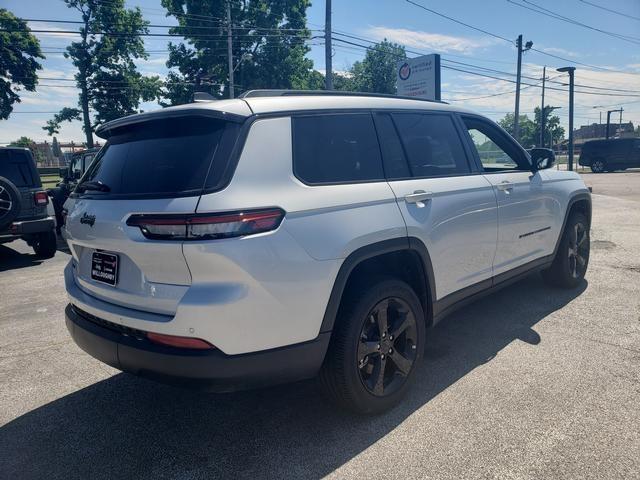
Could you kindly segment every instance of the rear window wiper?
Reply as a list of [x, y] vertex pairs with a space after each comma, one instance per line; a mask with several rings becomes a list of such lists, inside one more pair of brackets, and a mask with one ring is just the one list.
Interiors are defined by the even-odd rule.
[[82, 193], [86, 191], [110, 192], [111, 188], [107, 185], [100, 181], [84, 181], [79, 184], [76, 188], [77, 193]]

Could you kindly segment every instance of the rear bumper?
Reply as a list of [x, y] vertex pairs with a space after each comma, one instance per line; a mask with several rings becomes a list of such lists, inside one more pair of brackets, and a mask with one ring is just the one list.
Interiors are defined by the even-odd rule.
[[24, 235], [35, 234], [49, 231], [55, 228], [54, 218], [50, 217], [46, 217], [44, 218], [35, 220], [17, 221], [12, 222], [5, 231], [0, 231], [0, 237], [19, 237]]
[[330, 337], [330, 332], [322, 334], [312, 341], [270, 350], [237, 355], [227, 355], [216, 349], [208, 351], [183, 349], [156, 345], [145, 338], [143, 332], [107, 322], [80, 310], [70, 304], [65, 309], [66, 325], [75, 343], [94, 358], [123, 371], [167, 383], [201, 387], [214, 391], [225, 392], [259, 387], [310, 378], [316, 375], [323, 361]]

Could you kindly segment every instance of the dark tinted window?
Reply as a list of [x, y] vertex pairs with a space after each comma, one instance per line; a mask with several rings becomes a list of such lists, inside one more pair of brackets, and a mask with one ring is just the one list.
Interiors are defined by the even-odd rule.
[[416, 177], [425, 177], [449, 175], [456, 175], [470, 173], [470, 168], [460, 139], [451, 117], [447, 115], [427, 114], [400, 113], [392, 115], [402, 141], [412, 175]]
[[35, 174], [33, 167], [31, 158], [29, 154], [23, 151], [18, 150], [0, 149], [0, 176], [4, 177], [11, 181], [17, 187], [33, 187], [40, 186], [39, 178]]
[[398, 179], [407, 178], [411, 176], [409, 169], [400, 140], [390, 115], [388, 114], [376, 114], [376, 126], [380, 143], [380, 147], [383, 155], [384, 168], [387, 179]]
[[368, 114], [348, 114], [320, 115], [297, 117], [292, 118], [294, 171], [297, 177], [307, 183], [314, 184], [384, 180], [380, 152], [372, 117]]
[[217, 155], [222, 139], [236, 134], [237, 126], [220, 120], [204, 117], [182, 117], [178, 118], [150, 121], [126, 127], [120, 132], [116, 131], [89, 170], [83, 181], [88, 180], [100, 181], [110, 187], [110, 194], [117, 195], [197, 193], [203, 189], [208, 174], [213, 174], [208, 170], [223, 170], [227, 161]]

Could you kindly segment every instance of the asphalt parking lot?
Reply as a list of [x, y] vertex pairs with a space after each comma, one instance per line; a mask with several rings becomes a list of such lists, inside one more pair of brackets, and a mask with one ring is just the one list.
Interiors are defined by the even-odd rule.
[[173, 388], [120, 373], [86, 355], [70, 339], [64, 326], [63, 309], [66, 303], [61, 273], [69, 254], [60, 250], [54, 259], [37, 262], [23, 243], [0, 246], [0, 478], [360, 478], [555, 478], [640, 478], [640, 171], [583, 176], [594, 191], [592, 255], [585, 283], [574, 291], [548, 289], [536, 275], [461, 310], [430, 331], [425, 360], [411, 394], [401, 406], [378, 418], [357, 417], [336, 410], [323, 399], [313, 381], [250, 392], [216, 395]]

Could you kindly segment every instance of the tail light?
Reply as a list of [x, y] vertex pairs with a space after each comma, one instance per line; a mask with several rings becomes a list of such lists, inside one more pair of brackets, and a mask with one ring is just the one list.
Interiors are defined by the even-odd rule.
[[36, 205], [39, 206], [44, 206], [48, 204], [49, 203], [49, 199], [47, 193], [44, 191], [39, 191], [34, 193], [34, 200]]
[[215, 349], [214, 346], [204, 340], [196, 338], [169, 335], [147, 332], [146, 335], [151, 342], [162, 345], [182, 348], [200, 350]]
[[285, 215], [284, 211], [278, 208], [210, 214], [197, 214], [177, 215], [135, 214], [128, 218], [127, 225], [139, 227], [144, 236], [151, 239], [170, 240], [204, 240], [229, 238], [257, 234], [277, 229]]

